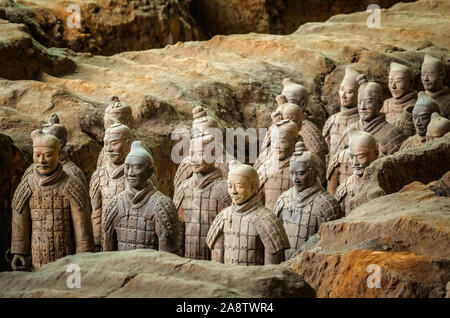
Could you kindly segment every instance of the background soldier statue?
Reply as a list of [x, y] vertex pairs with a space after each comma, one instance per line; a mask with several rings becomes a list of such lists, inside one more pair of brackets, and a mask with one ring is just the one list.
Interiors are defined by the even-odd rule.
[[449, 132], [450, 132], [450, 120], [440, 116], [437, 112], [431, 114], [431, 120], [427, 128], [426, 138], [426, 142], [432, 141], [445, 135]]
[[353, 175], [347, 178], [337, 189], [335, 197], [341, 206], [347, 216], [353, 208], [351, 201], [359, 192], [363, 183], [363, 179], [365, 168], [369, 166], [372, 162], [376, 160], [378, 156], [378, 149], [376, 140], [371, 134], [359, 130], [355, 128], [351, 128], [348, 133], [349, 137], [349, 148], [350, 160], [353, 170]]
[[60, 161], [63, 167], [64, 171], [78, 178], [81, 182], [87, 189], [88, 185], [86, 178], [82, 170], [71, 161], [68, 154], [67, 150], [65, 148], [67, 141], [67, 131], [66, 127], [61, 124], [58, 117], [55, 113], [45, 125], [44, 123], [42, 130], [46, 133], [54, 136], [58, 138], [60, 142], [61, 148]]
[[59, 140], [55, 136], [44, 133], [40, 130], [34, 130], [31, 135], [33, 142], [33, 158], [34, 164], [31, 170], [24, 175], [14, 194], [12, 205], [13, 214], [12, 219], [12, 237], [11, 252], [14, 256], [11, 266], [13, 270], [23, 270], [29, 267], [25, 258], [31, 254], [31, 260], [32, 270], [37, 269], [42, 265], [56, 260], [70, 254], [93, 251], [93, 241], [92, 226], [89, 218], [90, 214], [90, 207], [86, 189], [78, 179], [64, 171], [59, 160], [61, 148]]
[[274, 213], [264, 207], [258, 194], [259, 184], [258, 174], [254, 168], [248, 165], [244, 165], [236, 161], [231, 161], [228, 179], [228, 190], [233, 202], [231, 206], [223, 210], [215, 219], [208, 233], [207, 242], [212, 251], [212, 260], [220, 263], [242, 265], [259, 265], [278, 264], [285, 260], [284, 250], [289, 248], [289, 242], [281, 222]]
[[447, 86], [444, 85], [445, 77], [445, 67], [441, 60], [434, 57], [426, 54], [422, 65], [421, 74], [421, 80], [425, 90], [425, 94], [430, 97], [434, 99], [439, 106], [440, 111], [438, 112], [443, 116], [450, 120], [450, 91]]
[[298, 136], [298, 130], [297, 126], [293, 121], [287, 120], [283, 120], [275, 124], [274, 128], [271, 131], [271, 149], [270, 154], [261, 164], [257, 171], [259, 175], [260, 192], [262, 193], [262, 198], [266, 208], [272, 211], [277, 200], [281, 193], [287, 190], [293, 185], [289, 175], [289, 161], [291, 156], [294, 151]]
[[107, 162], [104, 166], [100, 167], [93, 173], [90, 184], [90, 195], [92, 206], [92, 221], [95, 244], [98, 251], [101, 247], [102, 235], [102, 221], [106, 208], [113, 196], [121, 192], [125, 189], [124, 169], [124, 161], [130, 150], [131, 144], [133, 140], [133, 135], [131, 131], [127, 126], [120, 124], [113, 124], [105, 132], [104, 142], [105, 153], [107, 157]]
[[142, 146], [141, 141], [133, 141], [131, 150], [125, 160], [124, 171], [126, 182], [126, 189], [111, 200], [105, 212], [103, 228], [104, 228], [103, 251], [116, 250], [120, 251], [147, 248], [175, 253], [178, 251], [178, 233], [179, 227], [176, 209], [171, 199], [160, 192], [155, 188], [150, 180], [151, 176], [154, 172], [154, 165], [153, 158]]
[[214, 157], [214, 151], [211, 152], [212, 156], [207, 156], [206, 151], [209, 146], [214, 146], [214, 135], [197, 134], [192, 138], [190, 146], [190, 155], [193, 174], [190, 178], [186, 180], [175, 190], [174, 199], [175, 206], [178, 210], [178, 215], [181, 225], [180, 236], [181, 240], [180, 247], [180, 254], [188, 258], [196, 259], [211, 260], [211, 254], [206, 242], [206, 236], [212, 222], [219, 212], [231, 204], [231, 200], [227, 192], [226, 181], [222, 175], [221, 171], [215, 166]]
[[303, 142], [296, 143], [295, 151], [290, 160], [290, 175], [294, 186], [281, 194], [274, 207], [274, 212], [282, 222], [290, 242], [290, 249], [286, 250], [286, 259], [290, 259], [300, 252], [304, 243], [313, 235], [318, 231], [321, 224], [344, 216], [338, 202], [325, 190], [317, 179], [319, 159], [306, 149]]
[[439, 107], [437, 103], [431, 98], [426, 95], [421, 91], [418, 95], [418, 99], [413, 109], [412, 113], [412, 117], [416, 133], [416, 134], [410, 137], [403, 142], [400, 148], [400, 150], [412, 149], [420, 146], [426, 143], [426, 134], [427, 128], [431, 120], [431, 114], [435, 112], [439, 113]]
[[412, 70], [408, 67], [404, 65], [392, 62], [390, 66], [390, 70], [388, 84], [392, 97], [385, 100], [381, 112], [386, 113], [386, 121], [399, 128], [405, 136], [410, 136], [414, 134], [414, 129], [411, 121], [405, 120], [409, 115], [404, 114], [408, 107], [414, 106], [414, 105], [417, 100], [417, 92], [413, 88], [413, 80], [414, 78]]

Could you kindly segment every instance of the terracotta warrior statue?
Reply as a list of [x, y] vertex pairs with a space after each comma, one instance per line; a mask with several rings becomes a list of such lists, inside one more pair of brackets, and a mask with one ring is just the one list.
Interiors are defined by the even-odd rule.
[[231, 200], [227, 192], [226, 184], [226, 180], [222, 175], [221, 171], [216, 167], [213, 159], [206, 156], [205, 150], [209, 144], [215, 142], [213, 135], [202, 133], [192, 136], [190, 147], [190, 155], [193, 174], [190, 178], [181, 183], [179, 187], [175, 189], [174, 198], [175, 205], [178, 210], [178, 217], [181, 224], [181, 231], [180, 255], [189, 258], [207, 260], [211, 260], [211, 254], [206, 242], [206, 236], [212, 222], [219, 212], [231, 204]]
[[283, 120], [275, 124], [274, 128], [271, 131], [271, 146], [272, 150], [269, 155], [259, 167], [257, 171], [259, 176], [260, 191], [266, 208], [272, 211], [279, 196], [293, 185], [289, 173], [289, 161], [294, 151], [298, 136], [298, 129], [296, 124], [290, 120]]
[[376, 139], [370, 134], [352, 127], [348, 132], [349, 138], [349, 150], [350, 160], [353, 170], [353, 174], [344, 181], [338, 188], [336, 192], [335, 197], [341, 206], [347, 216], [353, 208], [352, 200], [360, 191], [363, 184], [363, 180], [365, 168], [369, 166], [372, 162], [376, 160], [378, 156], [378, 149]]
[[450, 132], [450, 120], [440, 116], [437, 112], [431, 114], [431, 120], [427, 128], [426, 137], [426, 142], [432, 141], [445, 135], [449, 132]]
[[78, 178], [87, 189], [88, 185], [86, 178], [82, 170], [71, 161], [68, 155], [66, 147], [67, 139], [67, 130], [64, 125], [60, 124], [59, 117], [54, 113], [47, 123], [43, 125], [42, 130], [46, 133], [54, 136], [58, 138], [60, 142], [61, 148], [60, 161], [63, 167], [63, 170], [72, 175]]
[[439, 113], [439, 107], [437, 103], [431, 98], [422, 92], [419, 92], [418, 99], [412, 111], [412, 115], [413, 121], [415, 128], [416, 134], [410, 137], [403, 142], [401, 146], [400, 150], [404, 150], [409, 149], [420, 147], [426, 143], [426, 136], [427, 128], [431, 120], [431, 115], [435, 112]]
[[322, 223], [337, 219], [344, 216], [339, 204], [322, 186], [318, 180], [317, 176], [320, 163], [317, 157], [306, 149], [305, 145], [301, 141], [295, 145], [295, 151], [290, 160], [290, 176], [294, 186], [282, 193], [275, 204], [274, 211], [283, 224], [290, 242], [290, 249], [286, 250], [286, 259], [290, 259], [298, 253], [308, 238], [316, 233]]
[[[318, 155], [325, 164], [325, 156], [328, 152], [328, 147], [324, 138], [319, 128], [312, 122], [308, 118], [309, 111], [308, 104], [309, 94], [305, 87], [286, 78], [282, 82], [283, 88], [281, 95], [277, 96], [278, 110], [280, 110], [286, 102], [295, 104], [301, 107], [305, 113], [305, 117], [301, 129], [299, 130], [299, 134], [304, 142], [308, 150]], [[282, 119], [288, 119], [287, 117]]]
[[414, 128], [409, 113], [405, 111], [409, 107], [413, 106], [417, 100], [417, 92], [413, 88], [413, 82], [414, 76], [412, 70], [407, 66], [393, 62], [390, 65], [389, 79], [388, 84], [392, 97], [384, 101], [383, 107], [381, 111], [386, 114], [386, 121], [399, 128], [405, 136], [410, 136], [414, 134]]
[[[218, 129], [219, 127], [217, 121], [213, 118], [207, 115], [207, 114], [203, 107], [199, 106], [192, 109], [193, 118], [192, 131], [192, 136], [203, 132], [207, 134], [209, 129], [212, 128]], [[181, 183], [186, 180], [192, 176], [193, 172], [191, 165], [191, 159], [189, 155], [186, 155], [182, 160], [177, 169], [174, 179], [174, 187], [175, 189], [180, 186]], [[223, 151], [222, 153], [223, 155], [216, 158], [215, 166], [221, 171], [223, 176], [226, 178], [228, 173], [228, 163], [232, 160], [227, 152]]]
[[214, 220], [207, 236], [207, 243], [212, 252], [212, 260], [220, 263], [242, 265], [246, 266], [253, 265], [261, 265], [278, 264], [285, 260], [284, 251], [289, 248], [289, 242], [282, 224], [275, 214], [264, 207], [258, 194], [259, 184], [258, 174], [252, 166], [242, 164], [237, 161], [232, 161], [229, 165], [230, 169], [228, 177], [228, 192], [232, 199], [232, 205], [223, 210]]
[[133, 139], [133, 133], [127, 126], [120, 124], [113, 124], [106, 130], [104, 138], [104, 147], [107, 158], [107, 163], [103, 166], [99, 167], [92, 175], [90, 185], [90, 195], [92, 206], [92, 222], [96, 249], [99, 250], [101, 246], [103, 233], [102, 226], [102, 222], [105, 211], [111, 199], [117, 194], [125, 190], [124, 165], [124, 161], [130, 150]]
[[421, 80], [425, 90], [425, 94], [430, 97], [434, 99], [439, 106], [441, 116], [450, 119], [450, 91], [448, 87], [444, 85], [445, 77], [445, 67], [441, 60], [434, 57], [426, 54], [422, 65], [421, 74]]
[[31, 135], [33, 142], [33, 166], [23, 177], [13, 196], [12, 205], [12, 237], [11, 252], [14, 256], [11, 264], [12, 270], [24, 270], [29, 268], [28, 256], [31, 256], [31, 264], [32, 270], [38, 269], [41, 265], [54, 261], [67, 255], [93, 251], [93, 238], [89, 199], [84, 185], [74, 176], [65, 172], [60, 161], [61, 146], [57, 137], [45, 133], [41, 130], [34, 130]]
[[154, 170], [154, 164], [152, 156], [145, 150], [140, 141], [134, 141], [126, 158], [124, 166], [124, 174], [126, 182], [126, 187], [124, 191], [113, 197], [106, 209], [103, 221], [104, 234], [103, 243], [103, 250], [106, 251], [119, 250], [119, 251], [149, 248], [157, 250], [175, 253], [178, 251], [178, 234], [179, 228], [177, 212], [172, 200], [157, 190], [150, 180]]

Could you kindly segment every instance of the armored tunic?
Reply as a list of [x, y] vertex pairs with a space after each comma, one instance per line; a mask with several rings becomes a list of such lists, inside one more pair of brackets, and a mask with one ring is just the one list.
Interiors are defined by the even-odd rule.
[[87, 180], [82, 170], [77, 166], [70, 160], [67, 152], [63, 151], [61, 156], [60, 158], [60, 162], [62, 163], [64, 171], [68, 172], [67, 173], [72, 175], [79, 179], [83, 185], [87, 188], [88, 185]]
[[153, 249], [160, 250], [160, 241], [164, 240], [172, 242], [172, 250], [169, 252], [176, 252], [177, 248], [179, 227], [176, 209], [171, 199], [159, 192], [150, 182], [147, 187], [135, 194], [127, 187], [126, 190], [113, 197], [106, 210], [103, 224], [104, 232], [103, 251], [116, 250], [121, 251], [139, 249]]
[[326, 175], [327, 181], [327, 190], [330, 194], [334, 195], [338, 186], [346, 179], [353, 174], [353, 169], [350, 162], [349, 148], [345, 148], [345, 149], [338, 151], [331, 156], [327, 170]]
[[440, 115], [445, 118], [450, 119], [450, 91], [447, 86], [444, 86], [440, 91], [436, 92], [425, 91], [425, 94], [430, 97], [434, 99], [439, 106], [440, 111]]
[[277, 158], [273, 158], [271, 154], [257, 170], [259, 176], [260, 186], [259, 190], [265, 203], [266, 208], [272, 211], [277, 200], [282, 193], [294, 185], [293, 184], [290, 178], [290, 173], [289, 169], [290, 165], [290, 156], [282, 161], [279, 162]]
[[97, 169], [92, 176], [90, 184], [90, 195], [92, 206], [92, 216], [91, 216], [94, 234], [95, 245], [101, 245], [102, 239], [102, 222], [104, 214], [109, 203], [114, 196], [125, 189], [124, 166], [123, 164], [117, 167], [114, 167], [109, 164]]
[[421, 146], [425, 144], [426, 142], [426, 136], [420, 136], [416, 134], [410, 137], [403, 142], [400, 148], [400, 151], [416, 148]]
[[334, 153], [337, 144], [340, 138], [347, 126], [358, 121], [360, 119], [357, 107], [354, 107], [349, 109], [344, 109], [337, 113], [330, 116], [325, 123], [323, 130], [323, 135], [328, 146], [330, 155]]
[[226, 180], [222, 176], [220, 170], [216, 168], [209, 174], [201, 178], [194, 174], [193, 176], [183, 182], [176, 190], [174, 197], [174, 202], [178, 212], [178, 217], [181, 224], [180, 236], [181, 240], [180, 246], [182, 254], [187, 258], [209, 260], [211, 259], [211, 254], [206, 242], [206, 236], [211, 224], [218, 213], [231, 204], [231, 199], [228, 193]]
[[417, 91], [413, 91], [398, 99], [392, 97], [385, 100], [381, 112], [386, 113], [386, 120], [387, 122], [395, 125], [395, 120], [409, 107], [414, 106], [417, 100], [418, 95]]
[[412, 118], [412, 111], [414, 106], [410, 106], [405, 109], [401, 115], [394, 120], [392, 124], [400, 129], [400, 130], [405, 136], [409, 137], [414, 135], [415, 133], [415, 129], [414, 124]]
[[55, 172], [48, 176], [40, 175], [34, 166], [23, 177], [13, 197], [12, 206], [13, 213], [12, 220], [12, 237], [11, 254], [31, 255], [33, 269], [37, 269], [42, 265], [72, 254], [93, 251], [93, 241], [92, 226], [90, 220], [90, 207], [87, 192], [85, 188], [78, 179], [68, 174], [62, 169], [60, 162]]
[[335, 196], [336, 199], [339, 203], [346, 216], [349, 214], [352, 209], [351, 201], [359, 192], [361, 188], [362, 184], [362, 178], [354, 174], [349, 177], [337, 188]]
[[318, 183], [300, 193], [293, 187], [283, 193], [278, 200], [274, 208], [274, 212], [282, 222], [287, 234], [290, 244], [290, 248], [285, 251], [286, 260], [291, 258], [301, 251], [303, 244], [307, 241], [309, 237], [317, 233], [321, 224], [330, 221], [335, 220], [344, 216], [343, 212], [338, 202]]
[[306, 147], [309, 151], [314, 153], [319, 156], [322, 162], [325, 163], [325, 158], [328, 153], [328, 146], [321, 132], [317, 126], [312, 122], [306, 119], [302, 123], [302, 127], [299, 132], [299, 134], [304, 142]]
[[239, 206], [233, 204], [229, 207], [225, 209], [217, 216], [212, 225], [207, 237], [208, 246], [212, 249], [217, 248], [215, 244], [222, 239], [223, 245], [223, 263], [248, 266], [251, 265], [265, 265], [265, 253], [274, 254], [289, 248], [289, 242], [284, 229], [281, 223], [274, 214], [263, 206], [258, 195], [256, 195], [244, 204]]

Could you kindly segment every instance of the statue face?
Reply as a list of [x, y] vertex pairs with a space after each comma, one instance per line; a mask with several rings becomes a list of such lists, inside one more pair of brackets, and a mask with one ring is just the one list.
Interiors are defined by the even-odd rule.
[[190, 150], [191, 166], [194, 173], [207, 173], [213, 170], [214, 168], [214, 162], [209, 163], [206, 159], [206, 156], [204, 156], [202, 147], [197, 147], [200, 149], [192, 149]]
[[38, 172], [43, 175], [48, 175], [52, 173], [56, 168], [59, 161], [59, 152], [57, 149], [50, 147], [33, 147], [33, 161], [35, 165]]
[[315, 184], [316, 180], [316, 172], [308, 167], [307, 163], [303, 162], [290, 162], [290, 177], [297, 191], [300, 192], [309, 188]]
[[431, 114], [425, 111], [420, 111], [416, 114], [413, 110], [412, 117], [416, 132], [419, 136], [426, 136], [426, 132], [429, 122], [430, 124], [431, 118]]
[[402, 71], [397, 71], [393, 72], [390, 72], [389, 77], [389, 81], [388, 83], [389, 89], [393, 97], [398, 99], [404, 96], [411, 91], [411, 84], [409, 79], [406, 73]]
[[375, 150], [367, 148], [358, 146], [351, 146], [349, 155], [351, 164], [355, 174], [361, 177], [364, 173], [364, 169], [369, 166], [371, 162], [373, 162], [376, 158]]
[[123, 137], [122, 135], [116, 134], [112, 134], [106, 133], [104, 139], [104, 145], [107, 157], [109, 162], [117, 165], [123, 163], [130, 150], [131, 142]]
[[289, 157], [293, 152], [295, 148], [296, 138], [294, 138], [287, 133], [282, 130], [278, 129], [278, 134], [274, 132], [271, 137], [271, 140], [274, 154], [276, 154], [277, 155], [279, 160], [283, 160]]
[[435, 92], [441, 90], [443, 86], [443, 77], [440, 73], [438, 64], [424, 64], [426, 65], [422, 65], [421, 74], [421, 79], [424, 89], [428, 91]]
[[376, 89], [368, 87], [362, 97], [358, 102], [358, 111], [361, 119], [365, 121], [369, 121], [376, 117], [379, 113], [382, 105], [382, 101]]
[[347, 108], [351, 108], [356, 106], [358, 101], [358, 87], [351, 81], [343, 80], [340, 86], [339, 92], [340, 102], [342, 107]]
[[147, 181], [151, 176], [153, 172], [153, 168], [149, 167], [149, 163], [144, 158], [137, 156], [127, 156], [124, 167], [124, 174], [127, 182], [130, 187], [134, 189], [139, 190], [143, 188], [147, 185]]
[[238, 204], [239, 205], [244, 203], [256, 194], [257, 189], [252, 185], [248, 177], [241, 175], [236, 174], [228, 175], [227, 186], [228, 184], [228, 192], [234, 204]]

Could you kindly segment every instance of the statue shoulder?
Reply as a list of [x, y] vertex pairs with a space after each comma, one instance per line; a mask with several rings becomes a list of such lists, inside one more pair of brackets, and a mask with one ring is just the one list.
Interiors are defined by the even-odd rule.
[[343, 183], [339, 185], [335, 193], [335, 199], [339, 202], [341, 202], [347, 194], [348, 192], [348, 186], [352, 178], [352, 176], [351, 176], [347, 178], [346, 178]]
[[21, 213], [25, 205], [28, 201], [32, 194], [32, 187], [33, 183], [32, 178], [33, 164], [28, 167], [23, 176], [19, 184], [14, 193], [12, 200], [12, 209], [13, 213]]
[[339, 113], [332, 114], [326, 121], [323, 128], [322, 134], [324, 137], [330, 134], [330, 131], [332, 127], [336, 125], [339, 120], [339, 114], [341, 113], [337, 112]]
[[272, 254], [274, 254], [282, 250], [284, 250], [290, 247], [286, 232], [281, 222], [274, 213], [269, 210], [265, 208], [260, 208], [256, 213], [258, 214], [255, 221], [256, 229], [263, 244], [268, 251]]
[[284, 208], [288, 207], [288, 205], [292, 191], [294, 191], [292, 186], [291, 188], [285, 191], [280, 195], [275, 204], [273, 211], [276, 216], [279, 217], [279, 215], [283, 209]]
[[105, 232], [107, 232], [111, 231], [113, 226], [114, 226], [114, 221], [119, 213], [118, 202], [123, 195], [124, 192], [121, 192], [113, 197], [109, 202], [106, 208], [105, 213], [103, 219], [103, 225], [102, 225]]
[[185, 196], [185, 192], [189, 189], [191, 181], [190, 182], [190, 178], [188, 179], [183, 181], [179, 186], [175, 188], [173, 201], [177, 209], [180, 207], [183, 200]]
[[207, 234], [206, 241], [207, 245], [211, 250], [213, 248], [215, 243], [222, 233], [223, 233], [224, 225], [228, 215], [231, 211], [231, 207], [228, 207], [221, 211], [214, 219], [211, 225]]
[[341, 208], [337, 200], [333, 197], [325, 190], [318, 196], [314, 200], [314, 209], [319, 215], [323, 222], [331, 221], [340, 218], [344, 216], [344, 213]]
[[89, 195], [91, 199], [95, 197], [98, 193], [100, 189], [100, 180], [101, 178], [104, 174], [104, 167], [100, 167], [96, 169], [91, 177], [90, 183], [89, 186]]
[[156, 203], [154, 208], [154, 212], [156, 216], [157, 230], [158, 237], [172, 237], [178, 235], [177, 211], [174, 203], [170, 198], [159, 191], [156, 191], [152, 196], [157, 196]]
[[82, 209], [90, 207], [89, 202], [87, 191], [84, 184], [76, 177], [72, 175], [66, 173], [67, 182], [64, 187], [64, 195], [73, 203], [77, 204], [78, 208]]

